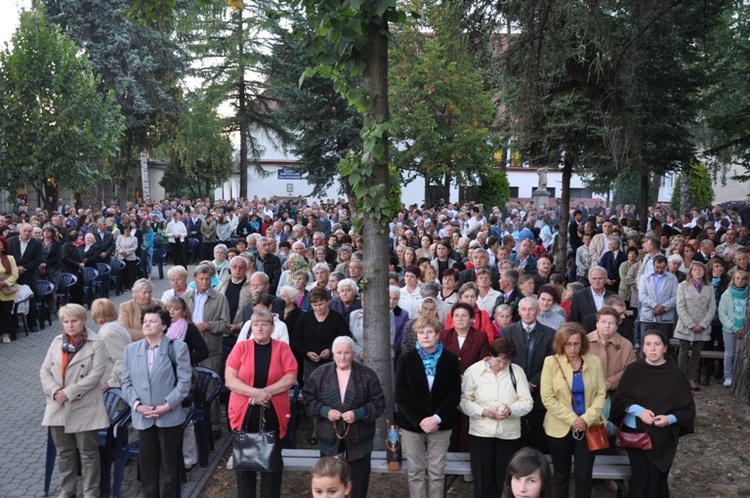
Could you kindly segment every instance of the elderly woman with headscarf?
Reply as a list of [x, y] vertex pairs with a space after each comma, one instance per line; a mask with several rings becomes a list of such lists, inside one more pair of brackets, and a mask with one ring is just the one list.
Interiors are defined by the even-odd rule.
[[[305, 257], [296, 253], [292, 253], [288, 257], [285, 264], [286, 268], [281, 274], [279, 281], [279, 286], [284, 285], [294, 285], [294, 273], [300, 270], [305, 271], [308, 275], [308, 281], [312, 280], [312, 276], [309, 265]], [[277, 296], [279, 296], [278, 291], [277, 287]]]
[[136, 281], [133, 286], [133, 299], [120, 304], [118, 321], [128, 330], [133, 341], [139, 340], [143, 338], [142, 329], [142, 316], [143, 310], [156, 306], [164, 308], [163, 302], [153, 299], [153, 285], [150, 280], [142, 278]]

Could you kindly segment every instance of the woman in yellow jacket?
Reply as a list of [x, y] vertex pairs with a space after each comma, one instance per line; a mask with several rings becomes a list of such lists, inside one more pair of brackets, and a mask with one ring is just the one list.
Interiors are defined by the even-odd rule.
[[603, 371], [598, 357], [589, 353], [589, 342], [585, 329], [575, 321], [561, 325], [556, 335], [553, 346], [555, 354], [545, 359], [541, 377], [540, 390], [541, 399], [547, 411], [544, 421], [544, 428], [548, 438], [549, 449], [554, 469], [554, 486], [558, 497], [569, 497], [568, 486], [571, 469], [571, 457], [575, 455], [575, 498], [590, 498], [592, 489], [592, 474], [595, 454], [589, 451], [584, 435], [589, 426], [606, 422], [601, 414], [605, 404], [606, 388]]
[[16, 284], [19, 274], [16, 263], [11, 253], [10, 243], [4, 236], [0, 236], [0, 342], [5, 343], [10, 343], [13, 330], [13, 308], [18, 288]]

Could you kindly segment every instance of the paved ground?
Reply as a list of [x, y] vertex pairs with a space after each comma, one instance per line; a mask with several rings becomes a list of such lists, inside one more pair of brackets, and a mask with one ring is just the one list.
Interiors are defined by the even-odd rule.
[[[39, 332], [25, 336], [22, 327], [17, 341], [10, 344], [0, 344], [0, 436], [0, 497], [32, 497], [43, 496], [47, 430], [41, 426], [45, 402], [39, 378], [39, 371], [50, 343], [54, 337], [63, 332], [58, 320], [53, 320], [52, 325]], [[225, 431], [222, 439], [216, 442], [216, 450], [211, 454], [208, 468], [194, 467], [188, 474], [188, 481], [183, 488], [183, 497], [197, 497], [214, 468], [228, 443], [228, 438]], [[137, 479], [137, 464], [132, 460], [127, 466], [121, 494], [123, 498], [140, 497], [140, 485]], [[159, 280], [155, 269], [153, 280], [155, 287], [154, 295], [157, 299], [170, 286], [167, 279]], [[60, 492], [58, 475], [55, 469], [49, 495], [55, 497]], [[113, 292], [110, 297], [117, 304], [132, 298], [130, 293], [115, 297]], [[90, 320], [89, 326], [93, 331], [98, 329]], [[79, 497], [82, 492], [79, 483]]]

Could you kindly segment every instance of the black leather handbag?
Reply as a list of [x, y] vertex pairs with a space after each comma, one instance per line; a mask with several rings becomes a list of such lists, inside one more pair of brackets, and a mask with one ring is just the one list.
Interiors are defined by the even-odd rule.
[[243, 422], [242, 431], [232, 431], [233, 445], [233, 470], [239, 470], [261, 472], [274, 472], [282, 468], [281, 447], [278, 436], [278, 431], [265, 431], [264, 409], [260, 410], [260, 420], [258, 432], [246, 432], [248, 418], [252, 410], [249, 405], [247, 413]]

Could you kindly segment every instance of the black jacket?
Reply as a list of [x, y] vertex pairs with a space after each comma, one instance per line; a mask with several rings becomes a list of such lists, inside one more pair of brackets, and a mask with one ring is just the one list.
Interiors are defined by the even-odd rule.
[[397, 423], [404, 429], [409, 431], [423, 433], [419, 424], [424, 418], [437, 414], [442, 420], [439, 426], [439, 430], [448, 430], [453, 429], [456, 411], [460, 401], [461, 393], [461, 378], [458, 359], [453, 353], [444, 349], [437, 363], [436, 375], [430, 391], [422, 360], [417, 349], [414, 349], [400, 356], [396, 372], [395, 399], [399, 410], [396, 416]]

